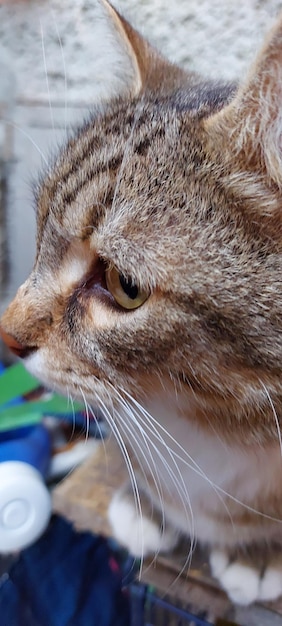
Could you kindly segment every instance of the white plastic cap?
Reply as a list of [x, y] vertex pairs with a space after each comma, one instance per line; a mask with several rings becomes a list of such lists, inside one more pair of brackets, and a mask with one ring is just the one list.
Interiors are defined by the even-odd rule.
[[10, 553], [24, 548], [31, 544], [43, 533], [47, 526], [51, 515], [51, 497], [40, 473], [32, 466], [26, 463], [18, 461], [8, 461], [0, 463], [0, 553]]

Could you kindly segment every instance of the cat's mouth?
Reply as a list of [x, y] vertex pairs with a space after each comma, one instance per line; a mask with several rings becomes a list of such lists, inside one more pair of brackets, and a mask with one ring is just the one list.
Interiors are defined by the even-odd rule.
[[24, 360], [24, 364], [27, 370], [35, 377], [41, 381], [44, 386], [63, 395], [67, 394], [80, 400], [83, 394], [92, 400], [95, 393], [95, 388], [99, 387], [100, 394], [103, 383], [101, 375], [95, 369], [95, 373], [87, 374], [80, 371], [76, 371], [73, 365], [65, 364], [59, 366], [51, 361], [43, 348], [35, 351], [31, 351]]

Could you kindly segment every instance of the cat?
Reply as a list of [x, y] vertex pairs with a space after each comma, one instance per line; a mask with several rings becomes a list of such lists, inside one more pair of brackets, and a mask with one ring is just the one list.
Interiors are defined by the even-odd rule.
[[268, 36], [246, 79], [239, 86], [205, 80], [166, 61], [106, 0], [101, 1], [101, 30], [106, 23], [112, 37], [100, 39], [105, 71], [103, 93], [86, 123], [71, 137], [37, 185], [37, 253], [33, 270], [0, 320], [2, 338], [17, 356], [22, 358], [28, 370], [48, 386], [101, 410], [122, 449], [131, 480], [115, 494], [108, 513], [114, 536], [136, 556], [173, 550], [180, 535], [190, 536], [191, 552], [197, 541], [209, 548], [211, 570], [233, 602], [245, 605], [257, 600], [273, 600], [282, 594], [282, 451], [280, 425], [282, 414], [282, 114], [282, 16]]

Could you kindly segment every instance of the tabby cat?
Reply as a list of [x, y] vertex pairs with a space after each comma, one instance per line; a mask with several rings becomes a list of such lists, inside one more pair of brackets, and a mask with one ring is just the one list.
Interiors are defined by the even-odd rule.
[[282, 412], [282, 17], [269, 35], [248, 76], [240, 86], [209, 82], [172, 65], [156, 52], [106, 0], [101, 0], [100, 49], [104, 59], [104, 87], [88, 121], [73, 135], [37, 186], [37, 253], [33, 271], [2, 318], [2, 338], [24, 362], [29, 371], [52, 388], [83, 400], [91, 407], [99, 407], [110, 424], [124, 455], [132, 479], [115, 494], [108, 513], [115, 537], [137, 555], [171, 550], [183, 534], [191, 537], [191, 551], [196, 541], [209, 546], [211, 569], [232, 600], [241, 604], [277, 598], [282, 592], [282, 469], [280, 424]]

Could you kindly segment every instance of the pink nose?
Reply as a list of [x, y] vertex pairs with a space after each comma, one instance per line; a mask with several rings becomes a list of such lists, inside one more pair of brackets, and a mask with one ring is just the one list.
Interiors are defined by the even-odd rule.
[[7, 346], [15, 355], [19, 357], [24, 358], [33, 351], [34, 351], [35, 347], [31, 347], [25, 346], [19, 343], [13, 336], [8, 333], [0, 326], [0, 335], [2, 339]]

